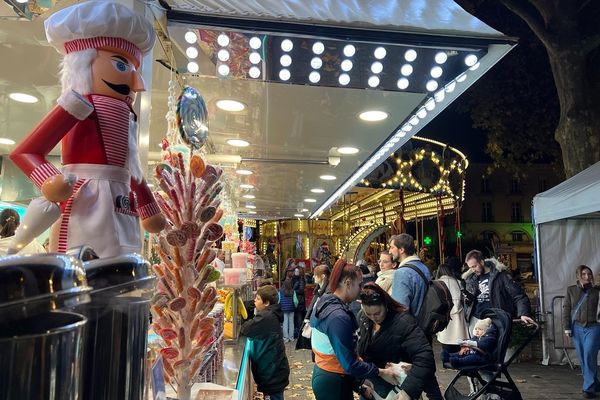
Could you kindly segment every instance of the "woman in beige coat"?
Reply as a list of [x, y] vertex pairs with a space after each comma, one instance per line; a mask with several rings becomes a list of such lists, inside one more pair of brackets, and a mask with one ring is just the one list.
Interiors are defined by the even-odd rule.
[[453, 274], [451, 268], [448, 264], [443, 263], [438, 268], [436, 278], [446, 284], [451, 294], [453, 303], [453, 307], [451, 311], [451, 319], [447, 327], [442, 331], [437, 334], [437, 340], [441, 343], [443, 348], [447, 351], [456, 352], [460, 350], [459, 341], [469, 338], [469, 334], [464, 311], [460, 284]]

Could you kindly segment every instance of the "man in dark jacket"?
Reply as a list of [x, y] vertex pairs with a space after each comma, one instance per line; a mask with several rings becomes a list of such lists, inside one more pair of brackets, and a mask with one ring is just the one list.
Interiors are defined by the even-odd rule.
[[256, 315], [252, 320], [246, 322], [241, 328], [241, 334], [250, 339], [250, 349], [249, 353], [252, 364], [252, 371], [254, 379], [257, 385], [257, 389], [272, 400], [284, 400], [283, 393], [285, 388], [289, 383], [290, 368], [286, 355], [281, 326], [283, 316], [278, 303], [278, 291], [274, 286], [268, 285], [259, 288], [255, 299]]
[[465, 261], [470, 269], [463, 276], [466, 282], [465, 301], [467, 308], [466, 316], [471, 325], [481, 318], [481, 314], [488, 308], [499, 308], [511, 314], [513, 318], [519, 318], [527, 324], [536, 324], [530, 316], [530, 302], [522, 287], [514, 281], [506, 266], [494, 259], [484, 260], [482, 253], [477, 250], [473, 250], [466, 254]]

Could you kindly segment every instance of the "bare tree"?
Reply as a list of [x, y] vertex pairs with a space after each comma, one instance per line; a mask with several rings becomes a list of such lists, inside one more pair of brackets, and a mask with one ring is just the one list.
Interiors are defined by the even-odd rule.
[[[560, 144], [566, 177], [572, 176], [600, 160], [600, 0], [498, 0], [503, 5], [524, 20], [546, 49], [560, 103], [560, 118], [554, 134], [556, 141]], [[491, 2], [487, 0], [454, 0], [471, 13], [479, 17], [481, 9]]]

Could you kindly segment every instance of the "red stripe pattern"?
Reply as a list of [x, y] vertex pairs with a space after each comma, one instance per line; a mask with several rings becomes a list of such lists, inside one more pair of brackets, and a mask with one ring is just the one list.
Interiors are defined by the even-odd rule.
[[129, 127], [130, 109], [126, 103], [120, 100], [106, 96], [96, 96], [92, 95], [92, 100], [98, 119], [108, 165], [124, 168], [128, 167], [127, 161], [129, 142], [128, 144]]
[[42, 185], [46, 180], [48, 178], [55, 175], [61, 175], [61, 172], [53, 165], [49, 163], [43, 163], [34, 169], [28, 178], [33, 181], [35, 185], [40, 189]]
[[80, 188], [87, 180], [83, 179], [79, 179], [74, 185], [73, 194], [68, 200], [63, 210], [62, 218], [59, 235], [58, 246], [58, 253], [66, 253], [68, 244], [68, 226], [72, 210], [72, 205], [77, 193]]
[[110, 47], [120, 49], [125, 51], [136, 59], [139, 65], [141, 62], [141, 50], [134, 44], [122, 38], [110, 37], [96, 37], [92, 38], [88, 38], [76, 39], [65, 43], [64, 46], [67, 54], [73, 52], [89, 49], [96, 49], [104, 47]]
[[138, 208], [138, 213], [141, 218], [141, 219], [145, 219], [161, 212], [156, 202], [152, 202], [150, 203], [145, 205]]

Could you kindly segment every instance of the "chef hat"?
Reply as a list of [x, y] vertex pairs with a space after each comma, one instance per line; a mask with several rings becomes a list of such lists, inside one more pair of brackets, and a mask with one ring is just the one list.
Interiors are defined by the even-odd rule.
[[124, 5], [105, 0], [79, 3], [56, 12], [45, 21], [45, 26], [48, 42], [63, 54], [94, 48], [108, 47], [123, 50], [132, 56], [141, 64], [141, 56], [152, 50], [155, 40], [155, 35], [152, 24], [141, 15]]

